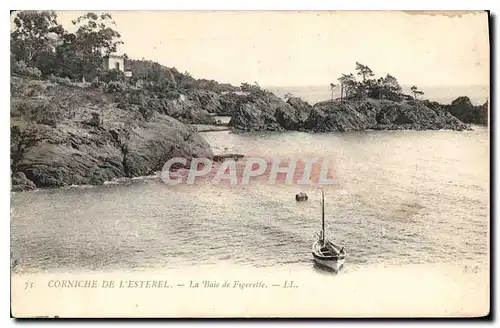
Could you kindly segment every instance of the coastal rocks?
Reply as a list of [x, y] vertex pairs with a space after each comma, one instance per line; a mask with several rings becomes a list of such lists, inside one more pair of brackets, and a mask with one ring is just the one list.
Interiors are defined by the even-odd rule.
[[471, 101], [468, 97], [459, 97], [453, 101], [450, 105], [445, 106], [449, 113], [456, 117], [460, 120], [465, 123], [488, 125], [488, 102], [480, 106], [474, 106]]
[[294, 108], [290, 106], [281, 106], [276, 109], [275, 115], [275, 119], [278, 124], [286, 130], [303, 130], [303, 127], [310, 114], [310, 108], [304, 109], [298, 108]]
[[[238, 92], [225, 92], [220, 95], [214, 92], [207, 90], [192, 90], [183, 95], [186, 99], [182, 99], [188, 107], [202, 113], [214, 114], [220, 116], [231, 116], [232, 114], [239, 104], [247, 100], [248, 96], [246, 93]], [[204, 122], [195, 122], [198, 124], [211, 124], [206, 122], [206, 115], [204, 116], [200, 116]], [[179, 116], [182, 120], [182, 115]]]
[[308, 195], [306, 193], [302, 192], [301, 192], [297, 194], [296, 194], [295, 198], [297, 202], [303, 201], [307, 201], [308, 199]]
[[144, 119], [148, 120], [151, 116], [153, 111], [173, 117], [186, 124], [215, 124], [215, 119], [210, 112], [214, 112], [220, 105], [218, 102], [218, 95], [209, 91], [201, 90], [187, 91], [179, 92], [178, 90], [158, 91], [153, 91], [146, 89], [139, 89], [131, 87], [127, 87], [119, 93], [112, 95], [118, 103], [117, 107], [124, 110], [134, 111], [138, 111], [142, 114]]
[[[187, 158], [211, 156], [212, 152], [205, 140], [181, 123], [174, 119], [160, 114], [155, 114], [150, 122], [140, 122], [134, 127], [94, 131], [62, 125], [57, 129], [45, 130], [39, 130], [36, 136], [37, 142], [26, 150], [16, 166], [18, 170], [24, 173], [37, 187], [56, 187], [87, 184], [96, 185], [119, 177], [131, 177], [152, 174], [160, 169], [167, 160], [173, 157], [180, 157]], [[12, 183], [18, 184], [17, 180]]]
[[287, 104], [289, 106], [281, 106], [277, 108], [275, 115], [276, 120], [284, 129], [289, 130], [303, 130], [304, 125], [310, 114], [312, 106], [298, 98], [294, 97], [288, 99]]
[[36, 189], [36, 186], [31, 180], [27, 179], [26, 175], [21, 172], [17, 172], [11, 177], [12, 191], [23, 191], [27, 190]]
[[414, 100], [397, 102], [388, 100], [367, 99], [339, 101], [341, 100], [320, 102], [312, 106], [297, 98], [290, 98], [286, 103], [271, 94], [263, 92], [255, 95], [247, 101], [240, 104], [232, 116], [230, 124], [236, 129], [249, 130], [271, 130], [275, 131], [290, 130], [320, 132], [332, 132], [361, 131], [370, 129], [381, 130], [431, 130], [446, 129], [462, 131], [471, 128], [452, 115], [437, 103]]
[[17, 170], [24, 173], [37, 187], [56, 187], [85, 184], [99, 184], [107, 180], [125, 176], [122, 164], [122, 152], [110, 141], [111, 137], [103, 133], [94, 134], [84, 128], [78, 128], [60, 124], [58, 128], [41, 125], [36, 125], [26, 130], [20, 130], [24, 140], [31, 138], [36, 141], [29, 145], [19, 146], [24, 149], [17, 162], [13, 163]]
[[366, 100], [359, 100], [339, 102], [326, 102], [315, 105], [306, 124], [306, 128], [315, 131], [327, 132], [332, 131], [360, 131], [369, 129], [384, 130], [436, 130], [440, 129], [463, 130], [470, 128], [448, 113], [440, 107], [434, 104], [430, 104], [433, 108], [427, 107], [422, 101], [410, 101], [396, 102], [388, 100], [380, 100], [368, 99]]
[[475, 123], [483, 125], [488, 125], [489, 104], [487, 100], [483, 105], [476, 107]]
[[232, 154], [224, 154], [214, 155], [212, 158], [213, 161], [219, 163], [217, 162], [222, 162], [226, 160], [227, 159], [232, 159], [236, 161], [237, 161], [245, 157], [245, 155], [241, 154], [234, 154], [230, 153]]
[[216, 118], [211, 115], [207, 112], [205, 110], [194, 107], [188, 107], [178, 119], [183, 123], [190, 124], [198, 124], [215, 125], [216, 123]]
[[474, 115], [475, 109], [468, 97], [459, 97], [452, 102], [448, 107], [448, 111], [454, 116], [460, 120], [465, 123], [472, 123], [474, 119]]
[[313, 108], [305, 124], [305, 129], [317, 132], [325, 132], [338, 131], [340, 132], [366, 130], [376, 125], [376, 117], [377, 111], [373, 104], [369, 101], [349, 102], [331, 101], [317, 104]]
[[309, 112], [312, 107], [310, 104], [297, 97], [290, 97], [287, 101], [288, 104], [294, 108], [305, 112]]
[[424, 102], [413, 100], [411, 101], [398, 103], [390, 102], [380, 102], [381, 108], [377, 115], [377, 126], [373, 127], [374, 129], [405, 130], [437, 130], [441, 129], [456, 130], [460, 131], [470, 129], [467, 125], [451, 115], [442, 108], [431, 104], [432, 108], [428, 107]]
[[274, 113], [253, 103], [248, 103], [239, 106], [233, 114], [229, 123], [229, 126], [240, 130], [253, 131], [267, 130], [270, 131], [278, 131], [283, 130], [281, 126], [277, 123], [274, 117]]
[[189, 93], [188, 96], [200, 109], [212, 114], [221, 112], [222, 107], [219, 95], [214, 92], [206, 90], [196, 90]]
[[215, 118], [206, 111], [201, 103], [200, 103], [198, 98], [193, 99], [183, 94], [179, 94], [172, 99], [166, 98], [162, 98], [150, 97], [144, 106], [150, 108], [155, 111], [175, 118], [184, 123], [189, 124], [215, 124]]
[[281, 131], [285, 129], [276, 119], [276, 111], [294, 111], [293, 107], [287, 104], [282, 100], [273, 94], [261, 90], [248, 96], [247, 101], [239, 103], [233, 113], [230, 121], [229, 126], [242, 130], [253, 131], [265, 130], [270, 131]]
[[158, 114], [149, 122], [142, 122], [132, 129], [123, 151], [123, 162], [124, 172], [128, 177], [147, 175], [152, 174], [163, 166], [165, 162], [171, 158], [180, 157], [187, 159], [188, 163], [193, 157], [206, 157], [211, 158], [213, 154], [207, 142], [198, 134], [193, 132], [180, 122], [170, 117]]
[[[148, 175], [160, 170], [166, 161], [173, 157], [182, 157], [188, 160], [195, 157], [212, 157], [213, 153], [207, 142], [191, 128], [175, 119], [153, 110], [146, 121], [137, 108], [119, 109], [97, 90], [55, 87], [52, 92], [42, 95], [50, 100], [48, 107], [38, 107], [36, 112], [25, 106], [21, 106], [15, 117], [11, 117], [11, 171], [15, 173], [12, 177], [12, 190], [22, 190], [35, 187], [57, 187], [88, 184], [95, 185], [117, 178]], [[57, 123], [49, 125], [37, 122], [36, 117], [46, 114], [40, 111], [59, 112]], [[24, 94], [21, 99], [30, 104], [35, 100]], [[99, 113], [99, 124], [87, 124], [96, 118], [95, 113]]]
[[222, 94], [219, 98], [220, 107], [217, 109], [216, 114], [220, 116], [232, 116], [233, 112], [240, 104], [248, 99], [248, 95], [246, 93], [236, 92], [227, 92]]

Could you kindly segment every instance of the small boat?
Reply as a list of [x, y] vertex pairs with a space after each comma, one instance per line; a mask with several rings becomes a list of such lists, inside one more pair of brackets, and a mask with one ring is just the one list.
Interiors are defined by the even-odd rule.
[[313, 257], [315, 262], [320, 265], [331, 269], [335, 271], [339, 270], [345, 262], [346, 252], [344, 248], [337, 245], [332, 242], [326, 238], [325, 233], [325, 226], [324, 203], [324, 194], [322, 190], [322, 231], [318, 236], [318, 240], [314, 243], [312, 247], [312, 251]]

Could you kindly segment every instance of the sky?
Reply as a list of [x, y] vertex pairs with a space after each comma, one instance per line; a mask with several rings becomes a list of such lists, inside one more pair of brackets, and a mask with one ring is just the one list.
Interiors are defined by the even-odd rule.
[[[180, 72], [188, 71], [194, 78], [206, 78], [237, 85], [246, 82], [252, 83], [256, 81], [262, 86], [291, 86], [328, 85], [344, 73], [354, 72], [356, 60], [369, 66], [378, 77], [389, 73], [396, 77], [401, 84], [424, 86], [444, 86], [489, 85], [489, 55], [488, 18], [487, 13], [470, 13], [462, 15], [429, 15], [400, 12], [338, 12], [316, 11], [301, 12], [283, 11], [240, 12], [220, 11], [191, 12], [185, 11], [110, 11], [124, 42], [119, 51], [134, 59], [149, 59], [170, 67], [176, 67]], [[68, 30], [74, 29], [70, 21], [83, 12], [59, 11], [58, 15], [59, 21]]]

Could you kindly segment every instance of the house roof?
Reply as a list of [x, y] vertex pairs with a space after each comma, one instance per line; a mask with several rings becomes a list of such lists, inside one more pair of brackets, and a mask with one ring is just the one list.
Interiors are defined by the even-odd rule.
[[119, 58], [123, 59], [124, 57], [123, 55], [111, 54], [110, 55], [106, 55], [102, 58]]

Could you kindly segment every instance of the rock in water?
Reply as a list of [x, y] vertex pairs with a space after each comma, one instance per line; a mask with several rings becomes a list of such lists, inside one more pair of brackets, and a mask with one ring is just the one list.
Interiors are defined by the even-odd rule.
[[306, 193], [301, 192], [297, 194], [296, 193], [295, 199], [296, 197], [296, 201], [307, 201], [308, 199], [308, 197]]
[[275, 116], [276, 121], [286, 130], [303, 130], [304, 125], [310, 114], [312, 106], [298, 98], [293, 97], [288, 99], [287, 104], [289, 106], [281, 106], [276, 109]]

